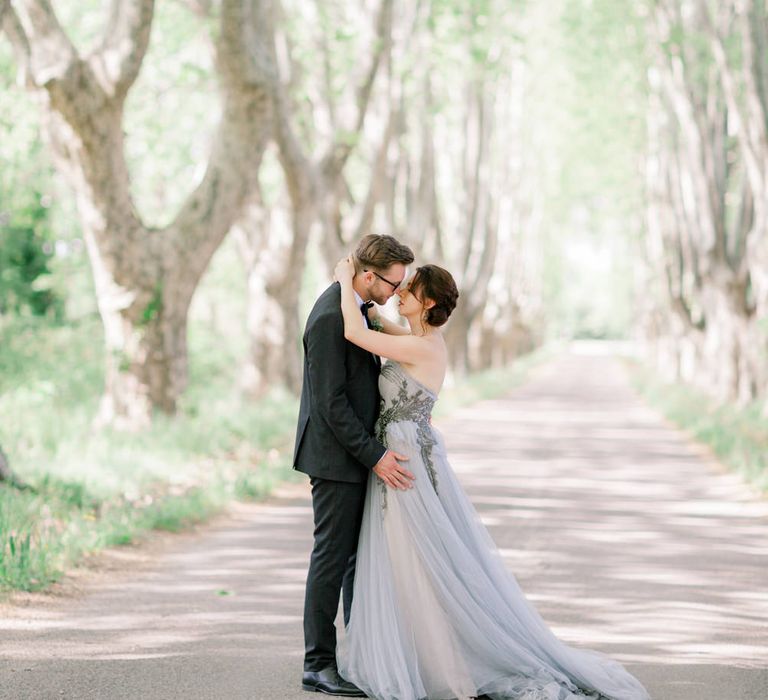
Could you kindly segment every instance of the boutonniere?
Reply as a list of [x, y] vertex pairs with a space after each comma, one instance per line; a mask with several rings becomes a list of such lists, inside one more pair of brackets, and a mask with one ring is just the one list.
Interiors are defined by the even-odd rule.
[[371, 329], [379, 332], [383, 332], [383, 325], [378, 319], [374, 319], [370, 321], [371, 327]]

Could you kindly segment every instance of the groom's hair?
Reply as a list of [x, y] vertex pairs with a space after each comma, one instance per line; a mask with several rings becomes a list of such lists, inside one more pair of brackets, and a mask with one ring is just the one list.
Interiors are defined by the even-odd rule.
[[354, 253], [355, 270], [357, 274], [364, 269], [372, 269], [379, 272], [386, 270], [393, 264], [398, 263], [409, 266], [414, 260], [414, 254], [410, 248], [402, 244], [390, 235], [368, 234], [361, 239]]

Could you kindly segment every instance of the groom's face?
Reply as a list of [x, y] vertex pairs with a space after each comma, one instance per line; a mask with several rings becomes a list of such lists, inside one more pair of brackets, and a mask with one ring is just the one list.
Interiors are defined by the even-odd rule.
[[366, 285], [368, 290], [369, 298], [377, 304], [382, 305], [386, 303], [398, 290], [405, 277], [406, 269], [404, 265], [400, 263], [395, 263], [384, 271], [377, 274], [370, 271], [366, 273]]

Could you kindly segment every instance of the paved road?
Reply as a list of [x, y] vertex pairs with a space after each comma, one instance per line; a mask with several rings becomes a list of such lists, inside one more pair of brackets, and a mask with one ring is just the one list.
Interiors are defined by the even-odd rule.
[[[457, 472], [524, 589], [559, 636], [571, 644], [595, 648], [615, 656], [644, 682], [655, 700], [765, 700], [768, 696], [768, 502], [757, 498], [737, 477], [720, 472], [632, 394], [619, 361], [573, 351], [536, 371], [529, 382], [504, 399], [482, 402], [440, 422]], [[231, 515], [194, 534], [166, 539], [134, 572], [129, 549], [125, 566], [86, 584], [82, 595], [45, 602], [36, 601], [0, 612], [0, 699], [247, 699], [308, 700], [298, 686], [302, 658], [301, 608], [311, 529], [311, 509], [305, 485], [287, 487], [268, 503], [237, 506]]]

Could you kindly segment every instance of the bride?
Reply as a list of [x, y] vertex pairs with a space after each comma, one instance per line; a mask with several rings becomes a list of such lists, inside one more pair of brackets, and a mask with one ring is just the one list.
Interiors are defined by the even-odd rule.
[[649, 700], [642, 685], [617, 662], [600, 653], [569, 647], [555, 637], [505, 566], [496, 547], [449, 466], [442, 436], [431, 426], [430, 414], [445, 378], [448, 358], [441, 330], [455, 306], [459, 293], [449, 272], [435, 265], [423, 265], [399, 291], [399, 313], [408, 320], [409, 330], [380, 317], [376, 319], [384, 333], [364, 327], [353, 291], [354, 262], [349, 257], [339, 262], [334, 273], [342, 288], [341, 303], [347, 340], [387, 360], [381, 371], [379, 383], [382, 402], [376, 437], [388, 448], [409, 457], [408, 465], [415, 478], [408, 487], [395, 489], [373, 476], [369, 479], [359, 543], [350, 620], [338, 656], [340, 674], [377, 700], [435, 700], [466, 699], [482, 695], [505, 700]]

